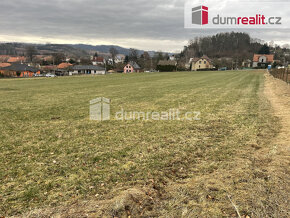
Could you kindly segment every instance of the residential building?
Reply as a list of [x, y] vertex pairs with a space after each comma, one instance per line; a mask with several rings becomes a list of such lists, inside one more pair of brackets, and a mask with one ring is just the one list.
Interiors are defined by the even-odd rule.
[[48, 65], [46, 66], [41, 66], [41, 70], [46, 73], [55, 73], [56, 69], [57, 71], [57, 66], [55, 65]]
[[92, 64], [95, 65], [104, 65], [105, 63], [105, 59], [102, 57], [94, 57], [92, 61]]
[[248, 59], [246, 61], [245, 59], [242, 63], [242, 67], [245, 68], [251, 68], [252, 64], [252, 61]]
[[169, 60], [173, 61], [177, 60], [176, 59], [175, 55], [171, 55], [169, 58]]
[[25, 63], [26, 61], [26, 57], [22, 56], [19, 56], [15, 57], [11, 57], [6, 61], [9, 63]]
[[12, 65], [9, 63], [0, 63], [0, 68], [2, 68], [7, 67]]
[[190, 61], [191, 65], [191, 69], [192, 71], [205, 70], [209, 70], [214, 68], [211, 60], [208, 56], [204, 55], [200, 58], [191, 58]]
[[135, 62], [130, 62], [124, 67], [124, 71], [122, 72], [127, 73], [139, 72], [141, 71], [141, 67]]
[[118, 54], [115, 58], [115, 63], [124, 63], [125, 57], [126, 56], [122, 54]]
[[37, 69], [33, 67], [31, 67], [25, 64], [15, 63], [9, 64], [11, 65], [6, 64], [6, 66], [2, 64], [0, 67], [0, 74], [5, 77], [22, 77], [20, 78], [29, 77], [33, 77], [35, 73], [36, 74], [40, 74], [40, 71]]
[[266, 68], [274, 62], [274, 55], [272, 54], [254, 54], [253, 59], [253, 67], [256, 68]]
[[70, 77], [72, 75], [86, 74], [95, 75], [102, 75], [106, 74], [106, 69], [103, 67], [92, 65], [77, 65], [73, 67], [72, 67], [70, 71], [69, 72]]
[[57, 67], [59, 69], [68, 69], [73, 66], [72, 64], [64, 62], [64, 63], [59, 64]]

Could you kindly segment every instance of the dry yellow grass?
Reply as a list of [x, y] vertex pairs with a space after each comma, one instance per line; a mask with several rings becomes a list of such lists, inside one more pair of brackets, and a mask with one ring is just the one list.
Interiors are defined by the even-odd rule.
[[[96, 77], [59, 78], [55, 80], [0, 80], [2, 94], [0, 115], [2, 120], [0, 127], [1, 155], [0, 213], [7, 216], [40, 217], [187, 217], [218, 217], [237, 216], [235, 205], [242, 216], [259, 217], [287, 217], [288, 208], [285, 202], [289, 199], [286, 192], [280, 189], [287, 186], [286, 174], [276, 174], [275, 155], [265, 155], [273, 150], [273, 144], [282, 127], [264, 92], [264, 76], [262, 71], [230, 71], [226, 72], [189, 72], [119, 75]], [[193, 122], [116, 121], [94, 122], [88, 120], [88, 101], [99, 96], [111, 98], [113, 112], [121, 108], [139, 111], [165, 111], [171, 108], [179, 108], [185, 111], [201, 110], [201, 120]]]

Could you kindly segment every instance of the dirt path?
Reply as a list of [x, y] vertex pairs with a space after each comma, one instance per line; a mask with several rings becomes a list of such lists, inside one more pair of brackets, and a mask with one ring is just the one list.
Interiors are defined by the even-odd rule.
[[256, 158], [261, 160], [264, 159], [270, 159], [270, 164], [266, 164], [261, 168], [268, 173], [270, 184], [267, 184], [269, 189], [269, 193], [267, 193], [267, 206], [265, 215], [270, 215], [269, 212], [273, 211], [272, 217], [285, 217], [289, 216], [290, 182], [290, 173], [289, 169], [290, 163], [290, 85], [280, 80], [273, 77], [268, 73], [265, 73], [265, 80], [264, 95], [270, 102], [274, 112], [274, 115], [279, 118], [281, 125], [279, 133], [273, 140], [270, 151], [262, 149], [257, 153]]
[[265, 94], [269, 101], [270, 101], [275, 113], [275, 115], [279, 117], [281, 121], [282, 127], [281, 133], [279, 135], [276, 139], [277, 146], [281, 147], [280, 148], [280, 151], [288, 151], [289, 153], [290, 141], [290, 89], [290, 85], [288, 85], [284, 82], [280, 80], [274, 78], [270, 75], [269, 74], [265, 74], [266, 79], [265, 84]]

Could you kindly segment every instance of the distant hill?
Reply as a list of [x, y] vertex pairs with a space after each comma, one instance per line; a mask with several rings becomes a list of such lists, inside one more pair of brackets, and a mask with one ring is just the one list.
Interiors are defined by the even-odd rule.
[[[0, 43], [0, 55], [24, 55], [25, 51], [25, 48], [30, 45], [32, 45], [37, 49], [38, 53], [39, 54], [48, 55], [59, 52], [65, 53], [68, 56], [78, 56], [76, 57], [87, 56], [91, 52], [109, 53], [110, 48], [114, 47], [118, 52], [120, 54], [129, 55], [131, 49], [122, 47], [115, 45], [99, 45], [77, 44], [43, 44], [21, 43]], [[145, 50], [140, 50], [136, 49], [139, 55], [143, 54]], [[154, 56], [155, 52], [153, 51], [148, 51], [148, 52], [150, 56]]]
[[85, 50], [72, 47], [72, 46], [64, 44], [45, 44], [43, 45], [39, 44], [35, 45], [35, 46], [38, 51], [43, 54], [49, 54], [57, 52], [60, 52], [65, 54], [69, 56], [75, 56], [79, 57], [88, 55], [88, 54]]
[[[118, 53], [120, 54], [129, 55], [131, 49], [122, 47], [115, 45], [98, 45], [92, 46], [94, 45], [80, 44], [71, 44], [72, 47], [84, 50], [90, 51], [94, 51], [104, 53], [109, 53], [110, 49], [110, 48], [114, 47], [113, 48], [117, 49]], [[140, 50], [136, 49], [139, 55], [143, 54], [144, 52], [144, 50]], [[153, 56], [156, 53], [153, 51], [148, 51], [149, 55]]]
[[0, 55], [25, 55], [26, 49], [27, 46], [31, 46], [31, 45], [35, 47], [37, 51], [37, 54], [46, 55], [51, 55], [51, 54], [60, 52], [63, 53], [68, 56], [74, 56], [79, 57], [88, 55], [88, 52], [84, 50], [72, 47], [73, 46], [62, 44], [42, 44], [22, 43], [0, 43]]

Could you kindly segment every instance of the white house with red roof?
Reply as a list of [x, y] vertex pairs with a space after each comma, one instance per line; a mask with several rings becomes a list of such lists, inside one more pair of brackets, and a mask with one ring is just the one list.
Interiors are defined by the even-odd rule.
[[265, 68], [269, 65], [271, 65], [274, 61], [274, 55], [272, 54], [254, 54], [253, 59], [253, 68], [259, 67], [260, 68]]

